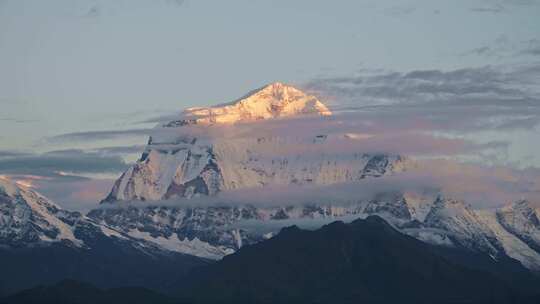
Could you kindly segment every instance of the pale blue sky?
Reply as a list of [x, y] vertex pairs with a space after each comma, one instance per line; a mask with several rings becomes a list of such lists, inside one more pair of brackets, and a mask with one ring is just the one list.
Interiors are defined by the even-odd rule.
[[[205, 105], [231, 100], [256, 87], [277, 80], [300, 84], [321, 76], [349, 76], [364, 68], [404, 71], [419, 69], [448, 69], [527, 61], [535, 58], [515, 55], [531, 40], [540, 38], [540, 7], [535, 1], [521, 0], [477, 1], [266, 1], [140, 0], [1, 0], [0, 5], [0, 105], [1, 149], [29, 149], [41, 137], [76, 131], [132, 127], [127, 122], [196, 105]], [[491, 52], [474, 52], [484, 47], [492, 48]]]

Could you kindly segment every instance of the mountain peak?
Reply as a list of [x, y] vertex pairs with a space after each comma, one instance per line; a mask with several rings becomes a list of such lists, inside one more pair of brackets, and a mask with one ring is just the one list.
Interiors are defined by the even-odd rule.
[[532, 204], [529, 200], [523, 199], [512, 202], [510, 202], [503, 206], [499, 211], [505, 213], [513, 213], [517, 212], [524, 213], [530, 213], [535, 212], [535, 210]]
[[242, 97], [230, 103], [209, 107], [204, 107], [188, 108], [183, 113], [185, 117], [184, 122], [200, 124], [209, 124], [222, 123], [227, 124], [287, 117], [310, 115], [328, 116], [332, 114], [330, 110], [319, 100], [315, 96], [309, 95], [294, 87], [280, 82], [275, 82], [253, 91]]
[[270, 95], [277, 100], [284, 101], [292, 99], [296, 96], [303, 96], [301, 97], [307, 96], [307, 94], [296, 88], [290, 85], [280, 82], [273, 82], [253, 91], [252, 91], [242, 98], [236, 101], [241, 102], [246, 99], [253, 96], [261, 97], [261, 95]]
[[521, 217], [526, 219], [526, 222], [532, 222], [536, 226], [540, 227], [540, 220], [537, 215], [535, 209], [530, 201], [523, 199], [510, 203], [503, 207], [498, 211], [499, 216], [510, 216], [514, 219], [511, 221], [515, 221], [516, 217]]

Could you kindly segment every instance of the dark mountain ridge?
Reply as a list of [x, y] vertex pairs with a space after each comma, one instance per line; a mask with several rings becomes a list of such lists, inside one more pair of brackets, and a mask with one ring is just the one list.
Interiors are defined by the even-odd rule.
[[[446, 251], [415, 239], [399, 232], [378, 216], [371, 216], [364, 220], [356, 220], [349, 224], [335, 222], [315, 231], [302, 230], [295, 226], [283, 229], [277, 236], [269, 240], [244, 248], [216, 263], [193, 272], [189, 282], [179, 293], [189, 303], [392, 303], [519, 303], [534, 294], [534, 286], [538, 286], [538, 278], [514, 261], [505, 261], [505, 269], [485, 255], [470, 257], [455, 251]], [[513, 275], [505, 279], [505, 275], [513, 271]]]

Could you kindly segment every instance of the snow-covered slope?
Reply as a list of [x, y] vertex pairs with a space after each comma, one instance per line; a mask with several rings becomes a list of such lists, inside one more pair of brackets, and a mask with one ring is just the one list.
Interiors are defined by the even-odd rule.
[[231, 103], [212, 107], [207, 107], [189, 108], [184, 111], [182, 119], [171, 122], [166, 125], [170, 127], [191, 124], [230, 124], [234, 123], [302, 115], [320, 115], [324, 116], [331, 115], [331, 111], [321, 102], [315, 97], [307, 94], [291, 86], [277, 82], [251, 92], [245, 96]]
[[73, 279], [88, 282], [106, 288], [125, 286], [141, 286], [165, 290], [170, 282], [175, 282], [180, 277], [194, 267], [205, 265], [207, 261], [191, 255], [184, 254], [185, 250], [180, 253], [156, 242], [150, 242], [138, 237], [134, 237], [99, 223], [77, 212], [66, 211], [35, 191], [25, 186], [23, 182], [16, 182], [0, 175], [0, 294], [7, 294], [23, 289], [41, 285], [46, 285], [67, 279]]
[[503, 252], [510, 257], [519, 261], [527, 268], [536, 270], [540, 270], [540, 251], [534, 249], [521, 240], [520, 236], [515, 234], [509, 230], [506, 229], [497, 216], [498, 211], [488, 210], [477, 211], [483, 221], [495, 235], [497, 242], [502, 248], [502, 252]]
[[329, 222], [336, 218], [347, 216], [357, 216], [362, 213], [357, 206], [344, 207], [290, 206], [268, 208], [268, 207], [241, 206], [231, 207], [227, 206], [215, 207], [181, 207], [151, 206], [139, 208], [130, 206], [115, 208], [104, 208], [92, 210], [88, 216], [102, 223], [110, 225], [132, 236], [156, 243], [176, 251], [206, 258], [218, 259], [239, 249], [244, 245], [255, 243], [272, 235], [289, 222], [301, 219]]
[[147, 253], [170, 250], [164, 247], [156, 246], [155, 242], [145, 242], [114, 229], [106, 225], [100, 224], [78, 212], [71, 212], [63, 209], [42, 195], [20, 183], [16, 182], [5, 176], [0, 176], [0, 248], [19, 248], [54, 245], [59, 244], [89, 250], [93, 249], [92, 244], [99, 240], [107, 240], [103, 243], [113, 243], [117, 246], [137, 248]]
[[78, 213], [65, 211], [55, 204], [36, 192], [16, 183], [5, 177], [0, 177], [0, 244], [5, 245], [25, 245], [43, 242], [50, 242], [67, 241], [76, 246], [80, 246], [84, 243], [75, 237], [74, 232], [79, 221], [84, 221], [84, 217]]
[[498, 210], [497, 215], [498, 220], [503, 227], [518, 237], [529, 246], [539, 252], [540, 252], [540, 222], [538, 214], [529, 201], [525, 200], [522, 200]]
[[438, 197], [433, 204], [431, 209], [423, 223], [428, 228], [440, 229], [454, 243], [466, 248], [486, 252], [495, 257], [499, 249], [494, 245], [496, 237], [486, 225], [473, 209], [462, 201], [455, 200]]
[[[187, 109], [181, 119], [158, 127], [155, 134], [150, 139], [146, 150], [138, 162], [124, 173], [116, 182], [106, 202], [138, 200], [152, 201], [177, 197], [192, 197], [196, 195], [214, 195], [221, 191], [270, 185], [315, 184], [323, 185], [354, 181], [369, 177], [375, 177], [405, 169], [407, 161], [399, 155], [367, 154], [361, 151], [329, 152], [330, 148], [336, 145], [337, 136], [342, 141], [356, 141], [345, 134], [337, 135], [317, 134], [298, 136], [285, 132], [257, 134], [228, 137], [207, 135], [212, 131], [234, 123], [250, 123], [254, 121], [307, 116], [324, 117], [332, 114], [319, 100], [292, 87], [279, 83], [274, 83], [252, 93], [246, 97], [227, 105], [208, 108]], [[196, 125], [197, 130], [187, 129]]]
[[[272, 236], [282, 227], [294, 224], [315, 228], [323, 224], [338, 220], [348, 221], [374, 214], [380, 215], [401, 231], [423, 241], [442, 246], [458, 247], [467, 250], [484, 253], [496, 260], [508, 256], [521, 262], [525, 267], [540, 271], [540, 253], [532, 243], [539, 231], [534, 224], [534, 218], [526, 217], [514, 222], [512, 230], [499, 214], [503, 211], [509, 218], [520, 218], [523, 203], [518, 202], [500, 210], [474, 210], [464, 202], [438, 196], [430, 199], [426, 196], [408, 192], [404, 194], [394, 193], [385, 193], [367, 201], [360, 201], [342, 206], [334, 205], [304, 205], [273, 207], [241, 206], [233, 207], [175, 207], [157, 206], [95, 209], [88, 215], [96, 220], [114, 227], [133, 236], [139, 236], [148, 241], [165, 244], [173, 250], [211, 258], [218, 258], [235, 251], [245, 244], [251, 244]], [[414, 213], [420, 209], [423, 213], [427, 209], [427, 214]]]

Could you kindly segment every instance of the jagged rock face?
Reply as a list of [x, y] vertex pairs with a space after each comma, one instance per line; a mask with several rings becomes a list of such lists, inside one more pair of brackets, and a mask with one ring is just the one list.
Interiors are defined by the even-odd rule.
[[485, 252], [493, 256], [497, 256], [500, 252], [501, 248], [494, 234], [486, 225], [473, 209], [462, 201], [447, 199], [438, 196], [423, 223], [425, 228], [430, 228], [439, 229], [442, 236], [447, 237], [454, 244], [473, 250]]
[[[330, 220], [335, 217], [340, 217], [350, 215], [360, 215], [362, 211], [359, 206], [341, 207], [307, 206], [297, 206], [264, 208], [251, 206], [223, 207], [178, 208], [161, 206], [138, 208], [133, 207], [94, 209], [87, 216], [109, 225], [133, 237], [139, 237], [151, 242], [155, 242], [169, 249], [211, 259], [218, 259], [239, 249], [244, 245], [258, 242], [273, 235], [276, 226], [263, 227], [268, 223], [299, 219], [325, 219]], [[261, 225], [256, 229], [252, 228]]]
[[[263, 142], [257, 139], [236, 141], [216, 141], [210, 146], [204, 143], [178, 144], [174, 150], [163, 150], [157, 145], [149, 145], [147, 156], [125, 172], [115, 184], [106, 201], [131, 200], [144, 200], [148, 201], [166, 199], [177, 197], [192, 197], [196, 195], [214, 195], [221, 191], [264, 186], [268, 185], [315, 184], [321, 185], [357, 181], [364, 178], [377, 177], [402, 169], [403, 158], [399, 156], [355, 153], [347, 156], [321, 154], [316, 157], [298, 154], [293, 156], [266, 156], [267, 149], [279, 149], [286, 145], [292, 145], [293, 143], [274, 138]], [[305, 144], [314, 146], [324, 144], [309, 142]]]
[[521, 200], [514, 204], [504, 207], [497, 212], [497, 217], [500, 223], [509, 231], [518, 237], [529, 246], [539, 252], [540, 252], [540, 221], [536, 211], [527, 200]]
[[[420, 240], [436, 245], [455, 247], [487, 254], [496, 260], [508, 256], [521, 262], [525, 267], [540, 271], [540, 251], [529, 241], [538, 235], [538, 230], [534, 230], [534, 216], [522, 217], [523, 209], [512, 205], [500, 210], [474, 210], [461, 201], [438, 197], [429, 198], [419, 195], [392, 193], [383, 193], [368, 201], [362, 201], [344, 206], [329, 205], [325, 206], [309, 205], [300, 206], [266, 207], [249, 206], [239, 207], [214, 207], [184, 208], [180, 207], [106, 208], [93, 210], [89, 216], [129, 235], [162, 245], [170, 249], [216, 260], [245, 246], [273, 236], [282, 227], [298, 222], [306, 224], [310, 222], [321, 224], [339, 219], [350, 220], [356, 218], [364, 218], [370, 215], [380, 215], [401, 231]], [[520, 225], [513, 224], [515, 228], [511, 228], [499, 214], [504, 213], [506, 217], [523, 219]], [[426, 215], [419, 214], [418, 210], [429, 210]], [[516, 227], [529, 227], [520, 230]]]
[[145, 247], [149, 250], [162, 250], [154, 244], [142, 242], [105, 225], [100, 224], [78, 212], [71, 212], [63, 209], [37, 192], [24, 186], [20, 185], [5, 177], [0, 177], [0, 247], [15, 248], [21, 248], [52, 245], [59, 243], [84, 249], [91, 249], [92, 244], [98, 239], [107, 239], [119, 243], [129, 243], [129, 246]]
[[370, 214], [386, 215], [397, 220], [406, 222], [412, 220], [411, 211], [410, 213], [409, 207], [405, 198], [402, 194], [398, 193], [386, 193], [384, 194], [378, 195], [372, 200], [368, 202], [366, 206], [363, 210], [363, 213], [372, 215]]
[[39, 194], [29, 189], [26, 189], [7, 179], [2, 177], [0, 180], [0, 242], [2, 245], [15, 246], [25, 246], [29, 244], [34, 244], [42, 242], [55, 242], [65, 240], [71, 242], [75, 245], [80, 245], [83, 243], [74, 236], [74, 230], [78, 223], [83, 217], [79, 212], [70, 212], [63, 210], [55, 204]]
[[165, 248], [207, 258], [216, 259], [233, 252], [242, 245], [242, 242], [249, 243], [260, 240], [260, 236], [252, 236], [245, 232], [234, 228], [233, 224], [242, 219], [252, 219], [256, 217], [249, 208], [187, 208], [153, 207], [139, 208], [129, 207], [116, 209], [97, 209], [90, 212], [89, 216], [105, 223], [113, 223], [117, 229], [131, 236], [156, 242]]
[[70, 212], [62, 209], [46, 198], [35, 191], [0, 175], [0, 294], [9, 293], [38, 285], [49, 284], [68, 278], [91, 282], [104, 287], [112, 287], [137, 285], [155, 288], [166, 288], [165, 284], [172, 282], [193, 267], [207, 264], [205, 260], [170, 250], [153, 242], [148, 242], [139, 238], [135, 238], [97, 222], [77, 212]]
[[105, 201], [126, 200], [152, 200], [167, 199], [177, 197], [191, 197], [196, 194], [213, 195], [223, 187], [223, 179], [212, 147], [209, 143], [186, 142], [182, 141], [172, 147], [166, 148], [159, 144], [149, 144], [147, 150], [136, 164], [127, 170], [116, 182], [110, 194]]

